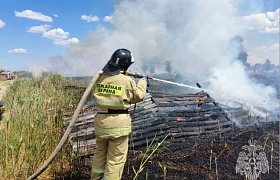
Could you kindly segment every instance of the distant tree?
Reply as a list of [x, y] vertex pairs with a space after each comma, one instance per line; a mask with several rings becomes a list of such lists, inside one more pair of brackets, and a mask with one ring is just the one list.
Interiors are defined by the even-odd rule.
[[274, 66], [274, 65], [270, 63], [272, 62], [268, 59], [266, 59], [266, 61], [263, 66], [264, 66], [264, 69], [268, 71], [269, 70], [273, 68]]
[[165, 70], [169, 73], [171, 73], [172, 69], [171, 62], [169, 61], [165, 61]]

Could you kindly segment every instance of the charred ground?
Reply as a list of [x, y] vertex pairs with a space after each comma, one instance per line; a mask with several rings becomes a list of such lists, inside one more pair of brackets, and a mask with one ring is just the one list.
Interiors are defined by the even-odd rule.
[[[179, 179], [204, 180], [218, 179], [223, 180], [234, 180], [245, 179], [245, 176], [241, 176], [240, 174], [236, 174], [236, 169], [237, 159], [241, 151], [243, 151], [242, 146], [248, 145], [248, 140], [252, 138], [257, 141], [257, 144], [263, 147], [269, 163], [269, 173], [261, 174], [261, 179], [279, 179], [279, 124], [272, 123], [266, 124], [262, 127], [258, 127], [248, 130], [239, 131], [232, 133], [221, 139], [218, 137], [214, 137], [203, 139], [194, 139], [183, 142], [172, 143], [168, 142], [148, 161], [144, 169], [138, 179], [159, 179], [171, 179], [175, 180]], [[123, 179], [133, 179], [134, 176], [133, 169], [138, 169], [141, 163], [144, 149], [134, 154], [131, 150], [124, 172], [124, 176]], [[164, 175], [164, 166], [166, 169], [166, 175]]]
[[[206, 138], [186, 139], [180, 142], [176, 142], [171, 139], [167, 139], [157, 151], [150, 158], [145, 165], [143, 170], [138, 177], [139, 180], [155, 180], [159, 179], [186, 180], [236, 180], [245, 179], [245, 176], [236, 173], [236, 169], [237, 159], [241, 151], [244, 151], [241, 146], [248, 145], [248, 141], [252, 138], [257, 141], [257, 144], [263, 147], [263, 152], [265, 152], [269, 165], [269, 173], [261, 174], [259, 179], [266, 180], [274, 180], [279, 179], [279, 122], [270, 122], [257, 127], [253, 127], [249, 129], [241, 129], [237, 128], [234, 132], [227, 133], [224, 137], [214, 136]], [[147, 147], [143, 147], [136, 150], [130, 149], [129, 152], [122, 179], [127, 180], [132, 180], [135, 176], [134, 170], [138, 170], [142, 162], [151, 152], [146, 153]], [[58, 175], [57, 179], [86, 180], [90, 179], [90, 165], [81, 165], [85, 163], [81, 160], [80, 163], [76, 165], [74, 169], [69, 169], [69, 173], [62, 175]]]

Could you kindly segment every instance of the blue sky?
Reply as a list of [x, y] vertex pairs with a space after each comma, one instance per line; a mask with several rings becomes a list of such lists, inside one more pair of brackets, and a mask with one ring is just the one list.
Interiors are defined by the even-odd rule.
[[[31, 33], [26, 31], [33, 26], [47, 25], [48, 29], [49, 30], [61, 28], [64, 33], [69, 32], [67, 39], [75, 38], [80, 39], [89, 31], [96, 29], [96, 26], [101, 25], [107, 27], [111, 25], [103, 20], [104, 17], [113, 13], [113, 0], [84, 0], [80, 1], [76, 0], [50, 0], [46, 1], [42, 0], [15, 0], [11, 1], [7, 0], [0, 0], [0, 20], [5, 23], [4, 27], [0, 29], [0, 35], [1, 39], [0, 48], [0, 68], [15, 70], [23, 70], [30, 66], [35, 62], [39, 60], [46, 59], [52, 56], [64, 54], [66, 47], [61, 45], [55, 45], [52, 39], [42, 37], [42, 33]], [[15, 12], [23, 12], [27, 10], [30, 10], [34, 12], [39, 13], [52, 19], [49, 22], [43, 19], [39, 20], [35, 20], [27, 17], [16, 17]], [[98, 16], [99, 20], [89, 22], [81, 19], [81, 15], [94, 16]], [[23, 49], [27, 52], [17, 53], [8, 52], [16, 49]]]
[[[24, 0], [0, 0], [0, 67], [10, 71], [25, 70], [33, 65], [57, 56], [65, 56], [69, 48], [78, 44], [86, 44], [84, 39], [87, 38], [89, 33], [94, 34], [99, 29], [105, 28], [110, 34], [112, 15], [116, 17], [123, 13], [129, 20], [133, 19], [131, 14], [125, 14], [125, 10], [120, 14], [122, 7], [116, 10], [115, 4], [123, 1], [105, 0]], [[213, 0], [213, 2], [229, 3], [234, 14], [234, 18], [238, 18], [243, 25], [244, 29], [241, 34], [244, 40], [243, 44], [249, 55], [248, 61], [252, 64], [257, 63], [263, 63], [267, 57], [275, 64], [279, 64], [279, 0]], [[116, 33], [117, 29], [113, 29], [112, 33]], [[118, 25], [113, 23], [113, 26], [118, 28]], [[186, 10], [192, 7], [185, 7]]]

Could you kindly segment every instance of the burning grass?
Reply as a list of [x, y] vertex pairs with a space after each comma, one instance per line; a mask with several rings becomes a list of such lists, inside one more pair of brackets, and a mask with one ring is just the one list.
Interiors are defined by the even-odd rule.
[[[10, 86], [4, 99], [6, 109], [10, 115], [3, 119], [4, 127], [0, 132], [0, 170], [0, 179], [26, 179], [40, 167], [52, 152], [60, 140], [64, 132], [63, 119], [65, 113], [73, 110], [79, 100], [79, 96], [70, 92], [64, 91], [64, 86], [74, 84], [59, 75], [52, 75], [38, 78], [24, 79], [16, 79], [12, 85]], [[61, 152], [45, 173], [40, 177], [44, 179], [54, 179], [53, 176], [56, 172], [62, 172], [72, 164], [72, 154], [71, 150], [64, 148], [63, 152]]]

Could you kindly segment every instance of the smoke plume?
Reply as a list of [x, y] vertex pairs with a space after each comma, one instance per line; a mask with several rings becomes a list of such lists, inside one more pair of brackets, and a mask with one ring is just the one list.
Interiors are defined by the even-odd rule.
[[100, 27], [96, 30], [87, 33], [78, 45], [74, 45], [68, 48], [67, 52], [64, 57], [60, 57], [55, 60], [55, 57], [47, 61], [42, 65], [34, 67], [37, 69], [41, 67], [46, 67], [42, 70], [56, 70], [67, 76], [84, 75], [88, 75], [92, 76], [104, 66], [114, 51], [119, 48], [126, 48], [132, 51], [136, 61], [130, 69], [140, 72], [143, 65], [150, 67], [154, 67], [156, 73], [164, 71], [164, 65], [166, 61], [170, 61], [174, 71], [183, 75], [185, 79], [190, 79], [201, 83], [209, 85], [208, 88], [226, 95], [247, 101], [253, 104], [258, 104], [268, 102], [266, 105], [271, 104], [272, 99], [275, 99], [275, 89], [254, 83], [249, 79], [245, 72], [243, 63], [236, 61], [240, 49], [237, 47], [232, 47], [230, 42], [233, 37], [242, 34], [242, 28], [237, 21], [235, 16], [236, 10], [228, 0], [213, 0], [209, 1], [201, 0], [152, 0], [122, 0], [115, 3], [115, 9], [111, 17], [111, 28]]

